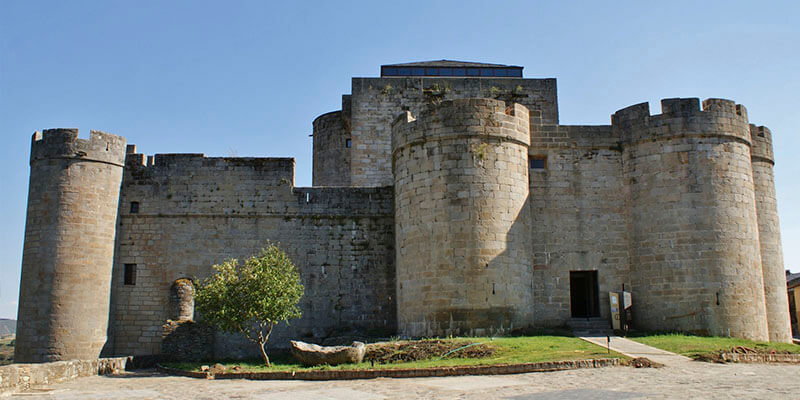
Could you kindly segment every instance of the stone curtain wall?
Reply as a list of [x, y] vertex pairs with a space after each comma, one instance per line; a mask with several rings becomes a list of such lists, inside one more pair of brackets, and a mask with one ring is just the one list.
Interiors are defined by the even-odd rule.
[[444, 102], [422, 113], [416, 121], [407, 113], [399, 117], [393, 128], [392, 140], [395, 188], [395, 207], [398, 295], [398, 327], [401, 334], [410, 336], [495, 335], [533, 322], [531, 262], [529, 248], [528, 181], [527, 166], [529, 135], [528, 109], [516, 103], [508, 107], [501, 101], [486, 99], [461, 99]]
[[597, 270], [601, 317], [609, 317], [608, 292], [621, 290], [623, 283], [628, 282], [629, 266], [626, 211], [627, 199], [622, 181], [622, 148], [610, 125], [594, 126], [532, 125], [530, 157], [546, 157], [546, 166], [542, 169], [530, 169], [531, 242], [534, 259], [534, 315], [537, 326], [560, 326], [571, 316], [570, 301], [570, 271]]
[[37, 362], [97, 358], [106, 341], [106, 330], [108, 321], [110, 280], [113, 260], [117, 210], [125, 148], [124, 138], [92, 130], [89, 140], [78, 139], [78, 129], [52, 129], [34, 134], [31, 149], [31, 171], [21, 281], [15, 358], [16, 362]]
[[768, 340], [762, 274], [750, 149], [750, 136], [746, 110], [730, 101], [714, 99], [705, 100], [701, 112], [698, 99], [662, 99], [662, 114], [650, 116], [647, 102], [621, 110], [613, 115], [613, 125], [625, 144], [623, 159], [626, 189], [630, 194], [631, 290], [635, 293], [634, 315], [636, 327], [654, 330], [675, 330]]
[[[299, 269], [306, 294], [301, 300], [302, 318], [276, 328], [269, 346], [285, 347], [289, 338], [317, 342], [327, 337], [347, 333], [390, 335], [395, 329], [392, 188], [293, 188], [294, 172], [293, 159], [247, 158], [207, 158], [200, 155], [156, 155], [151, 165], [146, 165], [144, 154], [128, 154], [120, 206], [120, 223], [113, 281], [113, 354], [159, 354], [161, 347], [162, 326], [168, 318], [170, 288], [176, 279], [184, 277], [206, 278], [212, 271], [211, 266], [230, 258], [243, 259], [258, 252], [269, 240], [280, 245]], [[248, 342], [222, 336], [217, 338], [217, 349], [221, 355], [251, 356], [257, 348]], [[136, 285], [124, 285], [124, 264], [136, 264]], [[129, 203], [139, 202], [139, 213], [131, 214]]]
[[752, 144], [751, 154], [755, 195], [758, 217], [758, 223], [765, 296], [767, 319], [770, 341], [784, 342], [791, 343], [791, 324], [789, 314], [788, 298], [780, 235], [780, 227], [778, 215], [773, 172], [774, 159], [772, 147], [772, 135], [768, 128], [751, 124], [749, 128]]
[[385, 186], [393, 184], [391, 150], [391, 123], [400, 112], [409, 111], [414, 115], [418, 115], [429, 106], [437, 104], [443, 100], [466, 98], [489, 98], [518, 103], [533, 111], [540, 111], [541, 121], [551, 124], [558, 124], [558, 111], [555, 79], [467, 78], [422, 78], [387, 77], [383, 78], [352, 78], [352, 111], [351, 186]]

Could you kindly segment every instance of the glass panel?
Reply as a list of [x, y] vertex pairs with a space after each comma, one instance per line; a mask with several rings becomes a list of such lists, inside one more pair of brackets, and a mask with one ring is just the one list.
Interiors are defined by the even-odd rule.
[[469, 68], [468, 71], [468, 75], [471, 76], [479, 76], [480, 72], [481, 71], [477, 68]]
[[452, 75], [452, 71], [451, 68], [439, 68], [440, 76], [450, 76]]
[[546, 163], [546, 159], [540, 158], [532, 158], [531, 161], [531, 168], [534, 169], [545, 169]]
[[424, 68], [418, 67], [414, 67], [412, 73], [413, 71], [412, 75], [417, 76], [423, 76], [424, 74]]
[[396, 76], [398, 73], [397, 68], [393, 67], [389, 68], [385, 68], [384, 71], [384, 75], [387, 76]]
[[481, 76], [489, 77], [494, 76], [494, 72], [493, 69], [489, 68], [482, 68], [481, 72]]
[[522, 70], [520, 69], [514, 68], [508, 70], [508, 75], [514, 77], [521, 77], [522, 75]]
[[507, 69], [500, 68], [502, 69], [496, 69], [494, 72], [496, 77], [504, 77], [508, 76], [508, 72]]
[[438, 76], [439, 74], [439, 69], [437, 68], [426, 68], [425, 71], [425, 75], [432, 76]]
[[411, 75], [411, 69], [409, 68], [398, 68], [398, 74], [396, 75], [403, 76], [407, 76]]
[[466, 72], [464, 68], [453, 68], [452, 71], [452, 75], [455, 76], [465, 76], [465, 72]]

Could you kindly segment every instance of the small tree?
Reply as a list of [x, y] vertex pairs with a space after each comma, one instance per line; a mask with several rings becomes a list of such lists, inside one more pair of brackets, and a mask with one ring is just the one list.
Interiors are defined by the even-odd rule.
[[201, 283], [195, 296], [195, 303], [203, 319], [225, 333], [240, 333], [252, 342], [257, 343], [266, 365], [271, 366], [264, 347], [275, 325], [282, 321], [300, 317], [301, 313], [297, 305], [304, 291], [299, 275], [288, 256], [275, 245], [270, 244], [257, 255], [249, 258], [241, 266], [235, 258], [214, 266], [216, 273]]

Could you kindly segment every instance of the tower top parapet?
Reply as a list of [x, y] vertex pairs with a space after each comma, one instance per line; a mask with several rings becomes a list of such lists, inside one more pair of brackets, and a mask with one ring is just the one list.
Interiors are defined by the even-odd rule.
[[91, 129], [89, 140], [78, 138], [78, 129], [72, 128], [59, 128], [57, 129], [47, 129], [41, 132], [35, 132], [32, 136], [30, 163], [45, 159], [76, 159], [107, 163], [120, 166], [124, 165], [126, 149], [126, 141], [123, 137]]
[[749, 126], [746, 107], [729, 100], [712, 98], [702, 101], [702, 110], [698, 98], [669, 98], [661, 100], [662, 114], [650, 115], [649, 103], [641, 103], [621, 109], [613, 114], [611, 120], [614, 127], [621, 135], [623, 141], [634, 142], [644, 140], [653, 140], [662, 137], [672, 137], [679, 131], [683, 135], [701, 135], [730, 136], [750, 144]]

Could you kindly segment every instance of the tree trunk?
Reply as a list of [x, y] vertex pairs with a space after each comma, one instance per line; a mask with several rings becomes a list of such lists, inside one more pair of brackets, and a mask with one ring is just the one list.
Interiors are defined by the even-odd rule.
[[264, 348], [264, 346], [266, 342], [266, 340], [264, 341], [259, 343], [259, 347], [266, 366], [269, 367], [271, 366], [270, 363], [269, 359]]

